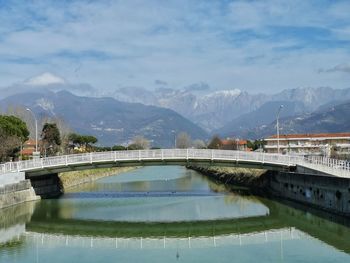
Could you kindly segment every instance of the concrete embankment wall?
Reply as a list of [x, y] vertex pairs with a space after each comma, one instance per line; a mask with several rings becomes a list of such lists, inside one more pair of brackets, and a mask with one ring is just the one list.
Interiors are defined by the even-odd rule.
[[255, 171], [257, 170], [228, 168], [210, 167], [189, 166], [188, 168], [198, 171], [214, 179], [226, 184], [238, 186], [243, 186], [249, 188], [253, 193], [258, 194], [277, 197], [286, 199], [319, 209], [344, 216], [350, 217], [350, 179], [330, 176], [300, 173], [282, 172], [273, 172], [261, 170], [260, 174]]
[[37, 195], [41, 196], [43, 198], [54, 198], [59, 196], [63, 194], [66, 189], [82, 184], [92, 182], [98, 179], [108, 176], [114, 175], [128, 171], [136, 168], [124, 167], [119, 168], [104, 168], [89, 170], [79, 171], [75, 171], [58, 174], [50, 174], [39, 176], [34, 176], [30, 178], [33, 187]]
[[30, 201], [37, 200], [41, 198], [54, 198], [59, 196], [63, 193], [65, 189], [81, 184], [91, 182], [100, 178], [129, 171], [136, 168], [125, 167], [120, 168], [105, 168], [93, 170], [77, 171], [59, 174], [49, 174], [41, 176], [35, 176], [26, 179], [23, 172], [3, 174], [0, 177], [0, 209], [25, 202]]
[[29, 201], [37, 200], [41, 198], [36, 194], [32, 186], [30, 181], [25, 179], [24, 173], [18, 172], [20, 173], [14, 173], [2, 174], [0, 177], [0, 209], [3, 208]]
[[349, 217], [350, 217], [350, 179], [331, 176], [327, 176], [308, 174], [278, 172], [280, 173], [270, 173], [269, 178], [268, 189], [270, 193], [276, 196], [303, 203], [317, 208]]

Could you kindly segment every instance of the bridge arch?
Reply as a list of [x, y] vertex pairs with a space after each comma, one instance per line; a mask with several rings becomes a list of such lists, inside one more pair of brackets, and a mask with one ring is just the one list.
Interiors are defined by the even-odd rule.
[[136, 166], [153, 165], [173, 165], [204, 164], [252, 168], [256, 168], [281, 171], [292, 171], [298, 168], [306, 169], [310, 172], [346, 177], [350, 177], [350, 163], [345, 161], [319, 157], [314, 157], [306, 158], [302, 156], [296, 156], [276, 154], [272, 154], [260, 152], [248, 152], [228, 150], [194, 149], [158, 149], [154, 150], [143, 150], [121, 151], [99, 152], [58, 156], [22, 161], [6, 163], [0, 165], [0, 175], [13, 172], [25, 172], [27, 177], [71, 171], [107, 167]]

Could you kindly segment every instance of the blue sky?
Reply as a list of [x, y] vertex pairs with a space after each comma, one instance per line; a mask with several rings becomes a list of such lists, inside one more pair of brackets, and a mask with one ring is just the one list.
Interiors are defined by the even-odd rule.
[[170, 0], [86, 1], [22, 1], [0, 0], [0, 87], [8, 86], [45, 72], [52, 72], [72, 83], [88, 83], [102, 90], [111, 90], [122, 87], [142, 87], [152, 89], [160, 85], [175, 88], [180, 88], [197, 83], [206, 83], [213, 89], [232, 89], [236, 88], [250, 92], [273, 92], [288, 88], [328, 86], [336, 88], [350, 88], [350, 1], [303, 0], [229, 1]]

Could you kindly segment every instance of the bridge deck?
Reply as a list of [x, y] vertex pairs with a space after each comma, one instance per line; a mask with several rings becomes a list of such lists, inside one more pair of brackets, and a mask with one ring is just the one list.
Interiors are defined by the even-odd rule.
[[249, 152], [225, 150], [197, 149], [159, 149], [155, 150], [144, 150], [122, 151], [100, 152], [67, 155], [35, 159], [31, 160], [5, 163], [0, 165], [0, 175], [12, 172], [25, 172], [31, 175], [36, 175], [74, 170], [96, 168], [101, 167], [124, 166], [157, 165], [167, 165], [176, 164], [185, 165], [189, 163], [207, 163], [215, 165], [234, 166], [275, 170], [286, 170], [300, 166], [325, 174], [350, 178], [350, 163], [345, 161], [319, 157], [305, 158], [301, 156], [296, 156], [264, 153], [260, 152]]

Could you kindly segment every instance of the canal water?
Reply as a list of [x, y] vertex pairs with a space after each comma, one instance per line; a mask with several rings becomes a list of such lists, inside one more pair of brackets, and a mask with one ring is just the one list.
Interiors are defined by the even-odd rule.
[[77, 262], [229, 262], [350, 262], [350, 230], [346, 225], [346, 219], [340, 224], [325, 219], [325, 215], [317, 215], [316, 210], [312, 213], [278, 202], [256, 197], [241, 191], [233, 190], [209, 180], [196, 172], [176, 166], [146, 167], [125, 173], [100, 179], [92, 183], [81, 185], [71, 189], [60, 198], [27, 203], [6, 209], [0, 210], [0, 262]]

